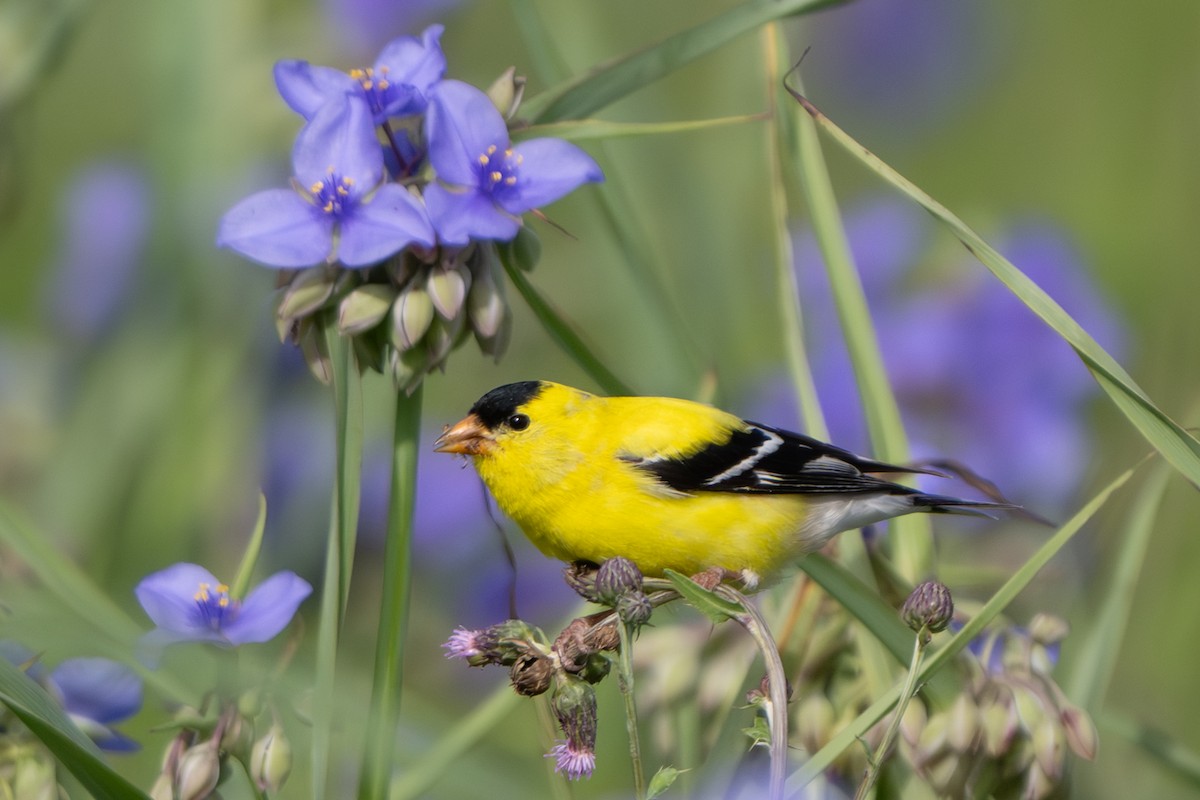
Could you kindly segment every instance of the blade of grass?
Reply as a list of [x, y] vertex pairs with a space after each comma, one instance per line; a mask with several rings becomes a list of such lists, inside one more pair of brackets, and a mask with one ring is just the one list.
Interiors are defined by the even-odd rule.
[[383, 585], [377, 637], [371, 707], [363, 756], [363, 773], [358, 796], [364, 800], [380, 800], [387, 797], [397, 733], [403, 672], [403, 649], [406, 637], [412, 576], [411, 543], [421, 416], [421, 386], [409, 394], [396, 392], [387, 539], [385, 543]]
[[672, 35], [656, 43], [613, 60], [584, 75], [568, 80], [525, 102], [523, 106], [524, 112], [534, 122], [541, 123], [584, 118], [719, 47], [727, 42], [768, 22], [808, 12], [833, 4], [836, 0], [751, 0], [707, 21]]
[[231, 589], [232, 597], [244, 597], [260, 553], [265, 527], [267, 508], [265, 495], [260, 492], [259, 496], [258, 513], [254, 530], [251, 535]]
[[361, 386], [354, 372], [352, 354], [346, 340], [337, 334], [335, 322], [330, 318], [324, 325], [331, 372], [335, 420], [336, 472], [320, 607], [320, 619], [316, 648], [316, 670], [313, 700], [312, 767], [312, 792], [315, 800], [325, 797], [334, 727], [335, 672], [337, 652], [348, 593], [355, 542], [361, 472], [362, 423], [361, 402]]
[[1123, 530], [1120, 547], [1113, 560], [1116, 566], [1112, 580], [1100, 583], [1104, 587], [1099, 611], [1093, 618], [1088, 634], [1080, 644], [1074, 658], [1075, 667], [1066, 684], [1069, 696], [1077, 703], [1094, 714], [1099, 711], [1113, 672], [1129, 619], [1139, 578], [1164, 493], [1172, 472], [1168, 465], [1161, 462], [1155, 465], [1131, 506], [1128, 523]]
[[798, 91], [789, 90], [822, 130], [849, 153], [872, 171], [923, 207], [950, 230], [969, 251], [1027, 306], [1072, 346], [1109, 398], [1156, 450], [1194, 485], [1200, 486], [1200, 442], [1156, 406], [1132, 378], [1057, 302], [987, 243], [963, 221], [856, 141], [825, 116]]
[[604, 365], [569, 324], [541, 295], [533, 286], [522, 271], [511, 262], [503, 248], [499, 248], [501, 262], [509, 278], [544, 328], [566, 353], [573, 358], [604, 391], [613, 395], [628, 395], [636, 393]]
[[32, 733], [40, 739], [83, 786], [98, 800], [146, 800], [147, 796], [107, 765], [95, 744], [82, 733], [44, 690], [8, 661], [0, 657], [0, 701], [11, 710]]
[[[1030, 558], [947, 643], [932, 653], [920, 672], [919, 681], [928, 681], [974, 639], [1033, 579], [1040, 570], [1071, 540], [1114, 493], [1128, 482], [1140, 464], [1122, 473], [1106, 486], [1039, 548]], [[827, 769], [840, 754], [853, 745], [895, 705], [900, 695], [901, 686], [897, 685], [881, 696], [851, 723], [840, 731], [797, 772], [788, 783], [788, 792], [797, 791]]]
[[1122, 714], [1106, 712], [1098, 719], [1101, 726], [1116, 733], [1139, 747], [1158, 763], [1168, 768], [1175, 774], [1195, 788], [1200, 790], [1200, 754], [1188, 748], [1175, 739], [1160, 731], [1140, 724]]
[[707, 119], [650, 123], [628, 122], [613, 122], [597, 119], [586, 119], [533, 125], [513, 131], [513, 140], [520, 141], [528, 138], [550, 136], [570, 141], [582, 141], [686, 133], [764, 121], [767, 117], [762, 114], [747, 114]]

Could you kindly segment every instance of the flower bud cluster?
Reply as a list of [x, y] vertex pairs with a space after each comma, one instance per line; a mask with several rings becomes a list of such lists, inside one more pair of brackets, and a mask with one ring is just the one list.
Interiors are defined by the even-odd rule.
[[[350, 339], [359, 368], [392, 375], [397, 388], [410, 393], [434, 369], [443, 369], [451, 352], [472, 337], [482, 352], [498, 360], [506, 350], [511, 333], [512, 315], [505, 296], [503, 276], [494, 242], [472, 242], [464, 247], [413, 248], [370, 268], [347, 270], [325, 265], [284, 273], [275, 311], [280, 339], [299, 345], [313, 374], [324, 382], [329, 381], [329, 362], [323, 322], [332, 318], [339, 334]], [[537, 238], [530, 230], [523, 228], [518, 237]]]
[[1089, 761], [1095, 757], [1098, 744], [1096, 729], [1087, 712], [1069, 702], [1051, 674], [1057, 659], [1057, 648], [1068, 631], [1064, 620], [1039, 613], [1026, 629], [1009, 627], [990, 631], [969, 645], [969, 683], [950, 708], [927, 716], [924, 707], [914, 699], [902, 724], [901, 753], [911, 763], [917, 775], [941, 796], [963, 796], [976, 776], [985, 773], [994, 775], [998, 786], [1035, 800], [1052, 795], [1064, 780], [1068, 750]]
[[[273, 710], [268, 714], [259, 692], [251, 691], [236, 700], [225, 703], [214, 719], [186, 706], [175, 714], [175, 722], [178, 732], [167, 747], [159, 775], [148, 794], [155, 800], [202, 800], [215, 796], [223, 765], [228, 758], [239, 761], [259, 791], [272, 795], [279, 792], [290, 774], [293, 764], [293, 753], [291, 743]], [[260, 733], [256, 723], [261, 716], [267, 729]]]

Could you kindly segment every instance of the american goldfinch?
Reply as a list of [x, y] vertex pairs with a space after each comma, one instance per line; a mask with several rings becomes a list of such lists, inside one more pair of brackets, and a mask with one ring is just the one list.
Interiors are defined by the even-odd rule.
[[435, 443], [435, 451], [469, 456], [499, 506], [543, 553], [562, 560], [600, 563], [616, 555], [631, 559], [645, 575], [661, 575], [666, 568], [691, 575], [713, 568], [741, 573], [750, 585], [805, 553], [819, 549], [837, 533], [912, 512], [980, 514], [979, 510], [1006, 506], [926, 493], [876, 477], [874, 473], [909, 473], [922, 471], [875, 461], [800, 434], [744, 420], [710, 406], [680, 399], [655, 397], [601, 397], [549, 381], [528, 381], [495, 388], [477, 401], [463, 420], [445, 430]]

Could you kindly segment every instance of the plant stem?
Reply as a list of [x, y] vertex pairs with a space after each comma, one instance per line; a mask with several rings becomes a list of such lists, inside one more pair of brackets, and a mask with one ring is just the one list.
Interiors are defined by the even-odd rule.
[[646, 796], [646, 785], [640, 751], [637, 713], [634, 698], [634, 680], [632, 662], [632, 633], [631, 626], [622, 620], [618, 620], [617, 626], [620, 638], [620, 646], [618, 664], [618, 683], [624, 702], [634, 780], [635, 796], [638, 800], [643, 800]]
[[771, 764], [769, 797], [773, 800], [782, 800], [786, 775], [787, 759], [788, 725], [787, 704], [788, 684], [778, 649], [762, 616], [754, 605], [740, 592], [725, 583], [716, 588], [715, 593], [741, 606], [745, 613], [733, 617], [755, 640], [763, 657], [768, 681], [768, 723], [771, 734], [770, 755]]
[[856, 793], [855, 800], [865, 800], [875, 784], [882, 769], [883, 763], [895, 740], [908, 705], [915, 692], [925, 649], [928, 643], [928, 633], [923, 629], [916, 635], [910, 667], [890, 724], [871, 761], [868, 773]]
[[380, 800], [387, 797], [400, 705], [403, 665], [403, 646], [406, 633], [411, 586], [411, 539], [421, 415], [421, 389], [419, 385], [410, 395], [397, 391], [394, 421], [391, 485], [384, 559], [382, 595], [377, 638], [371, 708], [368, 720], [359, 795], [362, 800]]

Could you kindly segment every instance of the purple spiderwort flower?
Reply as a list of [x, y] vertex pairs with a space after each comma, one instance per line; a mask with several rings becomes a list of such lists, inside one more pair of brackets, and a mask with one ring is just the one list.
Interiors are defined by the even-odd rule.
[[315, 66], [304, 60], [285, 60], [277, 62], [274, 71], [277, 88], [284, 101], [307, 120], [313, 119], [323, 107], [346, 94], [353, 94], [364, 98], [371, 112], [373, 124], [379, 125], [392, 117], [416, 115], [425, 112], [429, 89], [442, 78], [446, 68], [446, 60], [439, 43], [444, 26], [432, 25], [424, 31], [420, 40], [410, 36], [395, 38], [384, 47], [373, 66], [345, 72], [326, 66]]
[[47, 682], [72, 720], [86, 734], [102, 749], [112, 752], [132, 752], [141, 748], [138, 743], [115, 730], [110, 726], [134, 715], [140, 710], [142, 702], [142, 681], [134, 671], [122, 664], [105, 658], [75, 658], [64, 661], [49, 674]]
[[267, 578], [242, 600], [230, 596], [228, 587], [204, 568], [191, 563], [179, 563], [144, 578], [134, 590], [139, 602], [157, 628], [144, 638], [148, 645], [157, 646], [178, 642], [210, 642], [224, 646], [266, 642], [280, 633], [293, 617], [299, 605], [313, 590], [309, 583], [290, 571], [282, 571]]
[[510, 240], [519, 232], [520, 215], [561, 198], [584, 183], [603, 181], [603, 174], [594, 160], [578, 147], [556, 138], [539, 138], [512, 145], [504, 118], [483, 91], [460, 81], [445, 80], [433, 88], [426, 116], [426, 139], [430, 160], [440, 182], [430, 183], [425, 190], [426, 205], [440, 240], [449, 245], [464, 245], [471, 239]]
[[292, 150], [295, 190], [277, 189], [261, 192], [244, 199], [227, 212], [221, 222], [216, 243], [266, 265], [287, 268], [307, 267], [336, 259], [349, 268], [371, 265], [413, 244], [431, 247], [434, 242], [433, 231], [421, 203], [399, 184], [385, 183], [383, 155], [364, 99], [345, 95], [328, 103], [303, 127]]
[[138, 743], [111, 728], [113, 724], [131, 717], [140, 710], [142, 703], [142, 681], [134, 671], [122, 664], [106, 658], [76, 658], [65, 660], [50, 672], [34, 652], [13, 640], [0, 640], [0, 657], [23, 670], [30, 679], [46, 687], [75, 724], [101, 748], [111, 752], [132, 752], [141, 748]]

